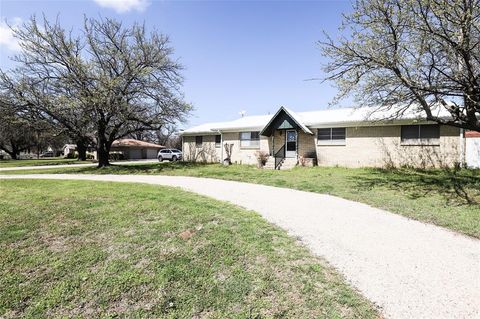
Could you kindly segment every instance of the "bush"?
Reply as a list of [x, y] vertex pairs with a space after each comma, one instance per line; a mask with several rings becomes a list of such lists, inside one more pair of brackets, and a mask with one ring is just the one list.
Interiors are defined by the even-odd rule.
[[113, 152], [109, 153], [109, 160], [113, 160], [115, 161], [120, 160], [124, 160], [125, 158], [124, 154], [119, 152]]
[[262, 151], [257, 151], [255, 152], [255, 156], [257, 159], [257, 164], [259, 168], [263, 167], [266, 163], [268, 159], [269, 155], [269, 153]]
[[76, 152], [72, 152], [68, 153], [65, 157], [65, 158], [70, 159], [78, 158], [78, 153]]

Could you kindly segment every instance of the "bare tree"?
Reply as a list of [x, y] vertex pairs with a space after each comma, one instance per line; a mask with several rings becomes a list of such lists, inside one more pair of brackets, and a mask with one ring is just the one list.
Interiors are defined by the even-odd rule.
[[[388, 110], [397, 117], [413, 108], [424, 113], [427, 119], [439, 123], [472, 130], [480, 131], [480, 0], [358, 0], [354, 5], [354, 12], [345, 16], [341, 31], [345, 35], [336, 40], [328, 36], [326, 40], [320, 42], [324, 54], [331, 59], [324, 69], [327, 73], [326, 79], [335, 81], [339, 89], [338, 100], [352, 93], [359, 104], [370, 106], [376, 106], [378, 110]], [[449, 111], [450, 118], [439, 117], [439, 111], [442, 107]]]
[[22, 66], [15, 72], [28, 78], [27, 83], [36, 83], [32, 87], [42, 85], [43, 89], [39, 96], [45, 97], [44, 103], [52, 107], [51, 116], [60, 122], [58, 115], [66, 111], [73, 111], [77, 117], [84, 119], [95, 136], [100, 168], [109, 165], [108, 154], [114, 140], [142, 131], [159, 129], [166, 124], [181, 121], [191, 108], [184, 100], [180, 90], [182, 82], [181, 67], [171, 56], [173, 52], [167, 37], [157, 32], [147, 33], [145, 26], [136, 24], [130, 27], [123, 27], [121, 23], [111, 19], [85, 19], [81, 38], [64, 30], [58, 21], [51, 23], [44, 18], [41, 26], [34, 17], [20, 28], [13, 30], [15, 36], [20, 40], [22, 51], [15, 59]]

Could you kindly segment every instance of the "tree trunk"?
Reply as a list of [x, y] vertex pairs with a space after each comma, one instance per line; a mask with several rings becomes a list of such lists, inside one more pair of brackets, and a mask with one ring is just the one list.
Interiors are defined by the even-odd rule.
[[99, 169], [101, 167], [105, 167], [110, 165], [109, 160], [109, 154], [111, 143], [107, 141], [105, 137], [103, 136], [99, 136], [97, 146], [98, 165]]
[[85, 161], [86, 159], [87, 146], [87, 142], [85, 140], [81, 139], [80, 139], [76, 141], [77, 150], [78, 154], [78, 160], [81, 161]]
[[15, 143], [11, 140], [10, 141], [11, 150], [8, 150], [7, 147], [2, 148], [5, 152], [9, 154], [12, 160], [17, 160], [18, 158], [19, 153], [20, 153]]

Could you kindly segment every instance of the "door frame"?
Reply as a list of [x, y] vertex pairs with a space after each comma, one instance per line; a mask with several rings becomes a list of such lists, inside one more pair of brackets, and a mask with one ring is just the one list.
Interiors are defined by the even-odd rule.
[[[297, 156], [298, 142], [298, 132], [295, 130], [290, 129], [285, 131], [285, 157], [290, 158], [294, 158]], [[295, 150], [293, 151], [289, 151], [287, 150], [288, 136], [288, 132], [294, 132], [295, 134]]]

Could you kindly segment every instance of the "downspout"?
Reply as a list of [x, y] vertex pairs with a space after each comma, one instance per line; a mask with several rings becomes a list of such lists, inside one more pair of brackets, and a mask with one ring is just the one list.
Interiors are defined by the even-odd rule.
[[465, 161], [466, 161], [465, 157], [466, 157], [465, 151], [466, 147], [465, 143], [466, 143], [464, 136], [464, 129], [462, 128], [460, 128], [460, 133], [459, 137], [460, 145], [460, 159], [459, 159], [461, 167], [465, 167], [466, 165]]
[[223, 155], [223, 150], [224, 146], [223, 145], [223, 134], [218, 130], [216, 131], [220, 134], [221, 138], [220, 149], [221, 147], [220, 158], [220, 163], [223, 163], [224, 160]]

